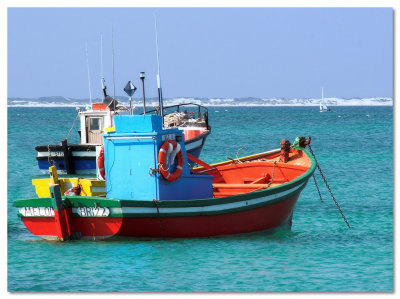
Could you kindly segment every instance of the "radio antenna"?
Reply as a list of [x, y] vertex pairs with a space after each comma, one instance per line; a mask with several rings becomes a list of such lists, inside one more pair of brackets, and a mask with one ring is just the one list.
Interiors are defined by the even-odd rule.
[[103, 93], [103, 99], [104, 101], [107, 95], [106, 90], [105, 81], [103, 73], [103, 37], [101, 33], [101, 40], [100, 38], [101, 46], [101, 85]]
[[89, 93], [90, 100], [90, 104], [92, 107], [92, 96], [91, 89], [90, 74], [89, 65], [88, 56], [87, 41], [85, 44], [86, 56], [86, 60], [88, 76]]
[[162, 119], [162, 123], [164, 124], [164, 119], [163, 102], [162, 93], [161, 82], [160, 73], [159, 54], [158, 41], [157, 22], [156, 16], [154, 13], [155, 26], [156, 44], [157, 62], [157, 81], [158, 89], [159, 103], [160, 111]]
[[115, 81], [114, 64], [114, 37], [113, 22], [112, 25], [112, 64], [113, 80], [113, 90], [114, 106], [114, 112], [115, 110]]

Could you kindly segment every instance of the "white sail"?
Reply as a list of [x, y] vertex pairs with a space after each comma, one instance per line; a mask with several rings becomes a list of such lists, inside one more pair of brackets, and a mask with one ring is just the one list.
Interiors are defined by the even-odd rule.
[[322, 89], [322, 93], [320, 107], [320, 112], [326, 112], [331, 110], [328, 108], [324, 99], [324, 95], [323, 86]]
[[322, 103], [322, 108], [323, 110], [327, 110], [328, 109], [326, 105], [326, 103], [324, 100]]

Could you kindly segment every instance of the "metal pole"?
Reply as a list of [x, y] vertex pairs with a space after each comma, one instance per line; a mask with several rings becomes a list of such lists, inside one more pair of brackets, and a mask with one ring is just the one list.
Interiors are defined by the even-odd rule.
[[114, 65], [114, 36], [113, 23], [112, 26], [112, 65], [113, 81], [113, 91], [114, 107], [114, 112], [115, 110], [115, 73], [114, 68], [115, 70]]
[[158, 70], [157, 77], [158, 92], [159, 100], [159, 104], [160, 112], [162, 119], [162, 123], [164, 126], [164, 115], [163, 106], [162, 91], [161, 84], [160, 71], [159, 56], [158, 41], [157, 22], [156, 16], [154, 14], [155, 25], [156, 41], [157, 59], [157, 72]]
[[144, 82], [145, 76], [145, 72], [140, 72], [140, 78], [142, 81], [143, 98], [143, 114], [146, 114], [145, 96], [145, 87]]
[[91, 107], [92, 105], [92, 99], [91, 88], [90, 75], [89, 64], [88, 57], [87, 42], [85, 43], [86, 57], [87, 70], [88, 76], [89, 92], [90, 102]]

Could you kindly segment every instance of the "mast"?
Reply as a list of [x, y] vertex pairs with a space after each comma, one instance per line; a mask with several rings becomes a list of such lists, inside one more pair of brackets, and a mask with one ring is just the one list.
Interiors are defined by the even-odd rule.
[[[107, 96], [107, 94], [106, 89], [104, 76], [103, 73], [103, 42], [102, 33], [101, 36], [101, 83], [103, 94], [103, 104], [105, 100]], [[114, 126], [113, 125], [113, 122], [112, 113], [110, 109], [108, 109], [110, 121], [110, 127]]]
[[155, 25], [156, 43], [157, 62], [157, 81], [158, 91], [159, 103], [160, 111], [162, 119], [162, 124], [164, 124], [164, 115], [163, 106], [162, 91], [161, 84], [160, 71], [159, 56], [158, 41], [157, 22], [156, 15], [154, 15]]
[[114, 107], [114, 112], [115, 110], [115, 81], [114, 64], [114, 36], [113, 23], [112, 26], [112, 65], [113, 81], [113, 91]]
[[322, 86], [322, 102], [324, 99], [324, 91]]
[[102, 33], [101, 35], [101, 83], [103, 94], [103, 101], [106, 97], [106, 89], [104, 77], [103, 72], [103, 42]]
[[324, 110], [328, 110], [326, 103], [324, 99], [324, 91], [322, 86], [322, 102], [323, 108]]
[[325, 107], [324, 100], [323, 90], [323, 88], [322, 86], [321, 97], [320, 108], [320, 112], [324, 112], [323, 111]]
[[88, 78], [89, 92], [90, 104], [92, 107], [92, 97], [91, 90], [90, 73], [89, 66], [88, 55], [87, 42], [85, 43], [86, 57], [86, 62], [87, 66]]

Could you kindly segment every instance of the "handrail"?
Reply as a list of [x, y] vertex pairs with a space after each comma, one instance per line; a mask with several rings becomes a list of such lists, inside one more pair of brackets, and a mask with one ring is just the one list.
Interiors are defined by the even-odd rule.
[[[178, 107], [183, 106], [192, 105], [200, 107], [204, 109], [208, 112], [208, 108], [205, 107], [205, 106], [195, 103], [180, 103], [182, 104], [177, 104], [168, 106], [164, 106], [163, 109], [164, 110], [174, 107]], [[158, 111], [158, 109], [154, 109], [152, 110], [148, 110], [147, 109], [146, 114], [149, 113]], [[141, 113], [138, 115], [142, 115], [145, 113]]]
[[213, 188], [247, 188], [251, 189], [262, 188], [267, 188], [270, 186], [267, 184], [227, 184], [224, 183], [220, 184], [212, 184]]

